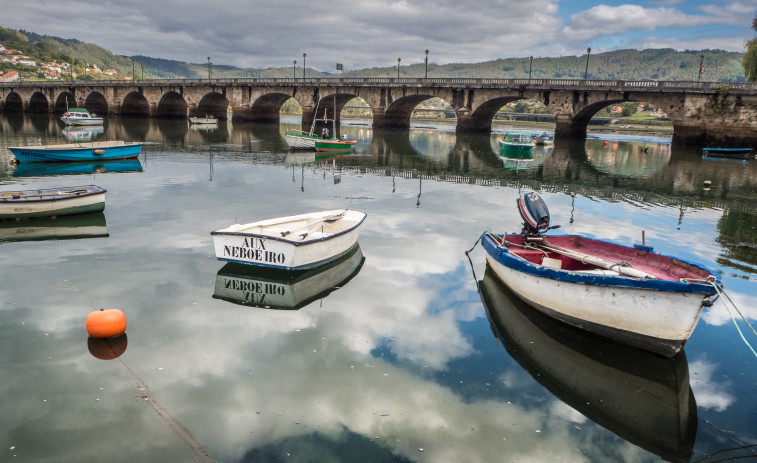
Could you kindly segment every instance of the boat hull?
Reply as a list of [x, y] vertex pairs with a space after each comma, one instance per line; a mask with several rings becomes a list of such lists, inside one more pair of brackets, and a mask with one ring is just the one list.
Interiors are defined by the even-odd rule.
[[9, 149], [19, 162], [62, 161], [92, 161], [136, 158], [140, 155], [143, 143], [133, 142], [128, 143], [122, 142], [92, 142], [90, 143], [83, 143], [18, 147], [9, 147]]
[[517, 158], [524, 158], [532, 155], [534, 146], [533, 144], [511, 144], [500, 141], [500, 156], [506, 157]]
[[700, 317], [703, 304], [714, 291], [710, 284], [639, 279], [620, 276], [582, 274], [533, 264], [510, 253], [506, 247], [500, 246], [487, 234], [482, 239], [487, 255], [487, 263], [503, 283], [531, 306], [550, 316], [563, 322], [670, 358], [679, 353], [692, 333]]
[[[329, 211], [272, 219], [241, 225], [236, 224], [224, 229], [212, 232], [216, 256], [219, 260], [286, 270], [306, 270], [324, 265], [345, 255], [356, 245], [359, 235], [359, 228], [367, 215], [361, 212], [347, 211]], [[305, 228], [299, 228], [308, 223], [318, 224], [319, 218], [334, 216], [340, 212], [344, 212], [344, 222], [337, 225], [331, 223]], [[280, 236], [283, 231], [293, 231], [285, 236]]]
[[0, 193], [0, 219], [16, 219], [84, 214], [102, 212], [105, 207], [105, 196], [106, 190], [93, 185], [58, 189], [15, 191], [8, 191]]
[[316, 151], [321, 152], [328, 152], [332, 153], [337, 152], [347, 152], [355, 149], [357, 141], [331, 140], [320, 140], [315, 142], [315, 147]]
[[315, 149], [315, 145], [316, 141], [321, 139], [319, 137], [308, 135], [292, 133], [287, 133], [285, 136], [285, 140], [290, 149]]
[[61, 119], [66, 125], [77, 126], [96, 126], [103, 125], [103, 118], [71, 118], [61, 117]]
[[218, 123], [218, 119], [212, 118], [208, 118], [190, 117], [189, 119], [192, 124], [205, 125], [217, 125]]

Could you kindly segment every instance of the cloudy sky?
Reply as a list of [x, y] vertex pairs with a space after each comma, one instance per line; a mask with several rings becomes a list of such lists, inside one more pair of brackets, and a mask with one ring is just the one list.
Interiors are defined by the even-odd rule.
[[739, 52], [744, 50], [744, 42], [755, 35], [750, 25], [757, 12], [757, 0], [480, 0], [476, 2], [453, 0], [278, 0], [274, 1], [248, 0], [116, 0], [38, 0], [21, 2], [0, 0], [4, 12], [0, 25], [97, 44], [117, 54], [138, 55], [202, 63], [210, 56], [215, 65], [227, 64], [243, 67], [268, 67], [291, 66], [294, 59], [301, 65], [303, 53], [307, 53], [307, 67], [331, 72], [339, 61], [346, 69], [392, 66], [399, 56], [405, 64], [421, 63], [427, 48], [432, 63], [477, 62], [509, 57], [580, 55], [590, 46], [593, 53], [628, 48], [722, 49]]

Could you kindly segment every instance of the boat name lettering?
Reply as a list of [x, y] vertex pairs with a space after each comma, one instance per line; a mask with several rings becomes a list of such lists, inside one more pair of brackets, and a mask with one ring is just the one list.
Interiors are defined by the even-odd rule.
[[229, 289], [244, 292], [244, 300], [250, 302], [262, 302], [263, 298], [268, 295], [276, 295], [281, 296], [285, 295], [286, 291], [283, 285], [267, 282], [249, 281], [238, 279], [226, 279], [224, 285], [224, 289]]
[[248, 247], [236, 246], [227, 246], [225, 245], [223, 250], [225, 258], [226, 257], [238, 258], [276, 264], [284, 264], [286, 259], [284, 253], [278, 253], [261, 249], [253, 249]]
[[248, 237], [245, 237], [242, 246], [249, 248], [252, 248], [265, 250], [265, 240], [261, 238], [250, 237], [248, 242]]

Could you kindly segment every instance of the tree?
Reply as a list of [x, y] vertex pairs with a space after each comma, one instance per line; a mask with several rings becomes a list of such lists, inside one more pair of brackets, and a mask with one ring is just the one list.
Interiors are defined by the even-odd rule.
[[[746, 47], [746, 52], [743, 57], [742, 64], [745, 75], [750, 82], [757, 81], [757, 37], [747, 42]], [[752, 24], [753, 30], [757, 31], [757, 16], [754, 17]]]

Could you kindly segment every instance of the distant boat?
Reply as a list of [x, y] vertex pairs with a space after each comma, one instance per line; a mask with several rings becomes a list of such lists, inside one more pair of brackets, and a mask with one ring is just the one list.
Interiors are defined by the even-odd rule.
[[680, 352], [696, 326], [704, 305], [711, 305], [716, 292], [713, 284], [721, 285], [713, 272], [693, 263], [655, 253], [648, 247], [629, 247], [578, 235], [543, 235], [549, 228], [549, 213], [543, 200], [534, 192], [517, 199], [518, 210], [524, 220], [522, 234], [493, 234], [486, 231], [481, 238], [487, 262], [504, 284], [533, 307], [565, 323], [671, 358]]
[[65, 144], [16, 147], [9, 147], [9, 149], [19, 162], [60, 161], [90, 161], [137, 158], [141, 152], [142, 143], [138, 142], [110, 141]]
[[12, 175], [18, 177], [56, 176], [71, 175], [112, 173], [135, 172], [143, 172], [143, 167], [138, 159], [127, 159], [125, 160], [110, 160], [90, 162], [86, 161], [58, 162], [26, 162], [18, 164]]
[[535, 145], [549, 145], [554, 143], [554, 137], [550, 135], [545, 132], [535, 136], [532, 136], [533, 141]]
[[212, 116], [206, 116], [204, 117], [189, 117], [189, 121], [193, 124], [202, 125], [217, 125], [218, 123], [218, 119]]
[[70, 108], [60, 119], [67, 125], [103, 125], [103, 118], [97, 116], [93, 113], [90, 113], [86, 108]]
[[20, 221], [14, 220], [0, 220], [0, 241], [27, 241], [60, 240], [94, 238], [104, 238], [109, 236], [107, 230], [104, 212], [95, 213], [45, 218], [38, 218]]
[[87, 185], [83, 186], [77, 186], [47, 189], [6, 191], [0, 192], [0, 219], [13, 219], [43, 217], [50, 217], [67, 215], [84, 214], [103, 211], [105, 206], [105, 196], [106, 190], [96, 185]]
[[539, 383], [558, 399], [584, 416], [629, 442], [672, 462], [687, 462], [691, 459], [698, 426], [696, 400], [690, 386], [688, 363], [684, 352], [672, 359], [666, 359], [653, 353], [610, 340], [560, 322], [531, 307], [499, 281], [492, 269], [488, 267], [479, 285], [479, 292], [494, 334], [514, 359]]
[[752, 148], [703, 148], [703, 157], [710, 157], [721, 158], [736, 159], [744, 160], [750, 158], [752, 154]]
[[505, 137], [499, 140], [500, 146], [500, 156], [511, 157], [514, 155], [523, 155], [531, 153], [535, 145], [533, 140], [531, 134], [527, 133], [506, 133]]
[[342, 287], [359, 272], [365, 259], [358, 245], [346, 255], [325, 265], [310, 270], [295, 272], [234, 263], [228, 263], [221, 268], [217, 274], [213, 298], [223, 300], [241, 305], [281, 310], [297, 310], [314, 301], [326, 297], [332, 292]]
[[305, 270], [323, 265], [348, 253], [357, 243], [359, 228], [367, 215], [363, 212], [348, 210], [329, 210], [292, 216], [269, 219], [247, 224], [234, 224], [226, 228], [212, 232], [216, 256], [220, 260], [287, 270]]

